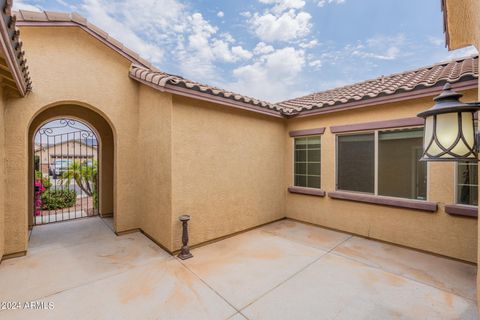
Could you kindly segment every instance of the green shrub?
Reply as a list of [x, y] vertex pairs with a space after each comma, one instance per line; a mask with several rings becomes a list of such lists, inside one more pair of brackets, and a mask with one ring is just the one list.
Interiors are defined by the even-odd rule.
[[34, 158], [34, 166], [35, 170], [39, 170], [40, 168], [40, 157], [37, 155], [35, 155]]
[[94, 208], [97, 209], [98, 209], [98, 193], [99, 192], [95, 191], [93, 193], [93, 198]]
[[42, 210], [53, 210], [67, 208], [74, 206], [76, 203], [76, 199], [77, 193], [73, 190], [63, 190], [59, 189], [57, 190], [53, 189], [49, 189], [43, 193], [41, 197], [42, 205]]
[[42, 183], [44, 187], [44, 188], [49, 189], [52, 185], [52, 184], [49, 178], [47, 177], [42, 179]]
[[47, 177], [43, 177], [42, 173], [41, 172], [36, 170], [35, 173], [35, 179], [38, 180], [42, 179], [42, 184], [45, 189], [49, 189], [50, 188], [52, 184], [49, 178]]

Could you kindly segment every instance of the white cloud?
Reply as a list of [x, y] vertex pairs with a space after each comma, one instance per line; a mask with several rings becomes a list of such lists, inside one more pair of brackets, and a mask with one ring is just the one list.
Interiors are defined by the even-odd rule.
[[319, 0], [317, 3], [318, 6], [321, 7], [325, 6], [327, 4], [341, 4], [345, 2], [345, 0]]
[[56, 0], [56, 2], [66, 8], [71, 11], [78, 11], [78, 7], [77, 4], [73, 3], [75, 4], [68, 3], [67, 1], [63, 0]]
[[[251, 58], [252, 53], [238, 45], [232, 47], [236, 40], [228, 33], [220, 33], [218, 28], [205, 19], [201, 13], [191, 12], [189, 7], [179, 0], [82, 0], [79, 5], [80, 11], [90, 21], [106, 31], [130, 48], [160, 67], [168, 61], [170, 68], [198, 81], [207, 82], [220, 79], [216, 65], [217, 61], [232, 63]], [[139, 6], [149, 10], [138, 10]], [[166, 54], [166, 52], [175, 52], [175, 54]]]
[[230, 46], [236, 41], [230, 34], [226, 33], [216, 36], [218, 29], [205, 20], [200, 13], [194, 13], [188, 18], [189, 22], [187, 41], [179, 43], [176, 50], [180, 65], [179, 67], [186, 76], [206, 82], [210, 82], [214, 84], [218, 84], [220, 77], [216, 69], [215, 63], [217, 60], [225, 62], [232, 63], [252, 58], [253, 54], [239, 45], [235, 46]]
[[[140, 37], [135, 31], [136, 27], [147, 21], [145, 28], [152, 25], [152, 21], [149, 21], [148, 13], [146, 12], [139, 14], [137, 21], [133, 24], [133, 17], [131, 17], [129, 7], [131, 5], [129, 1], [125, 1], [121, 3], [116, 4], [111, 1], [93, 0], [85, 0], [81, 6], [88, 19], [101, 28], [108, 31], [114, 37], [121, 41], [127, 46], [138, 53], [142, 56], [150, 60], [154, 63], [159, 63], [162, 61], [164, 50], [159, 46], [150, 40], [150, 42], [143, 37]], [[122, 22], [113, 15], [120, 14], [125, 20]], [[161, 2], [176, 2], [173, 0], [165, 0]], [[164, 15], [168, 13], [169, 10], [165, 10]], [[141, 2], [146, 2], [149, 0], [141, 0]], [[152, 7], [153, 12], [156, 7]], [[163, 20], [160, 16], [159, 21]]]
[[270, 45], [268, 45], [263, 42], [259, 42], [256, 46], [253, 51], [254, 54], [258, 55], [262, 55], [270, 53], [274, 51], [274, 47]]
[[220, 18], [224, 17], [224, 12], [222, 11], [220, 11], [217, 13], [217, 17], [221, 17]]
[[398, 34], [393, 36], [378, 35], [374, 37], [370, 38], [363, 42], [359, 42], [354, 45], [349, 45], [345, 46], [345, 51], [353, 56], [370, 59], [389, 60], [394, 60], [402, 55], [402, 48], [405, 44], [406, 40], [405, 36], [402, 34]]
[[255, 33], [261, 40], [266, 42], [283, 41], [289, 41], [304, 37], [310, 32], [311, 25], [310, 21], [311, 17], [309, 13], [302, 11], [298, 13], [292, 9], [279, 15], [275, 15], [271, 13], [266, 13], [262, 15], [255, 13], [249, 21], [250, 22]]
[[222, 40], [214, 40], [212, 45], [211, 48], [213, 55], [219, 59], [224, 61], [227, 62], [234, 62], [236, 59], [229, 47], [228, 43]]
[[213, 44], [211, 48], [214, 57], [226, 62], [236, 62], [240, 60], [250, 59], [254, 55], [250, 51], [246, 50], [240, 46], [235, 46], [231, 48], [229, 47], [228, 43], [223, 40], [218, 39], [213, 41]]
[[310, 48], [312, 48], [318, 45], [318, 41], [315, 39], [312, 40], [307, 42], [303, 42], [299, 45], [300, 47], [305, 49]]
[[234, 69], [233, 73], [236, 79], [236, 81], [227, 85], [232, 89], [238, 92], [246, 93], [255, 97], [268, 100], [277, 100], [284, 99], [300, 93], [291, 89], [298, 79], [297, 78], [302, 71], [305, 64], [305, 55], [303, 50], [298, 50], [292, 47], [286, 47], [262, 56], [258, 60], [251, 64]]
[[323, 65], [322, 64], [321, 60], [317, 59], [316, 60], [310, 61], [308, 64], [310, 67], [319, 68]]
[[239, 58], [244, 59], [251, 59], [253, 55], [250, 51], [244, 49], [240, 46], [236, 46], [231, 48], [231, 50], [233, 54]]
[[274, 4], [273, 8], [270, 10], [275, 14], [279, 14], [285, 11], [285, 10], [294, 9], [300, 9], [304, 7], [305, 5], [305, 1], [301, 0], [258, 0], [262, 3], [267, 4]]
[[377, 53], [360, 51], [356, 50], [352, 52], [352, 55], [358, 56], [362, 58], [371, 58], [383, 60], [393, 60], [397, 58], [400, 52], [400, 49], [396, 47], [391, 47], [386, 50], [386, 52], [379, 54]]
[[445, 39], [441, 37], [437, 37], [429, 36], [428, 39], [429, 43], [435, 46], [444, 46], [445, 44]]
[[222, 33], [221, 36], [226, 42], [231, 43], [235, 43], [236, 40], [234, 38], [231, 34], [227, 33]]
[[20, 10], [37, 11], [41, 11], [43, 10], [39, 7], [35, 5], [26, 3], [22, 1], [18, 0], [17, 0], [13, 2], [13, 9], [16, 10]]

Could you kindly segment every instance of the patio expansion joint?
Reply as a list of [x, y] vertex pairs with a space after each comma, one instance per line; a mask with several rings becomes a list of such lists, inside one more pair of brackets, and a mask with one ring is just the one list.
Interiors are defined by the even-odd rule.
[[[399, 273], [383, 268], [379, 265], [375, 264], [370, 264], [350, 256], [341, 254], [335, 251], [338, 247], [357, 236], [354, 235], [349, 235], [349, 237], [338, 243], [324, 254], [320, 257], [330, 254], [353, 261], [372, 268], [384, 271], [384, 272], [395, 275], [414, 282], [434, 288], [446, 293], [452, 294], [459, 297], [463, 298], [476, 303], [476, 300], [458, 293], [446, 290], [445, 289], [423, 281], [408, 276], [404, 274]], [[300, 240], [280, 235], [268, 230], [261, 230], [275, 236], [308, 246], [316, 249], [323, 250], [322, 248], [318, 248]], [[368, 240], [378, 242], [374, 239], [369, 238]]]
[[374, 264], [370, 264], [346, 255], [341, 254], [336, 252], [332, 252], [329, 254], [342, 258], [361, 264], [370, 268], [380, 270], [386, 273], [400, 277], [419, 284], [428, 286], [449, 294], [466, 299], [476, 304], [476, 300], [458, 293], [450, 291], [427, 282], [421, 281], [412, 277], [383, 268], [381, 266]]
[[[108, 234], [95, 235], [87, 239], [81, 240], [77, 242], [69, 244], [64, 244], [60, 247], [49, 248], [48, 246], [30, 247], [27, 250], [27, 256], [30, 252], [31, 255], [47, 251], [48, 250], [52, 251], [60, 249], [70, 248], [75, 246], [84, 245], [90, 242], [101, 240], [103, 238], [110, 237], [112, 232], [116, 237], [118, 237], [109, 227], [105, 225], [106, 229], [110, 233]], [[33, 227], [28, 240], [30, 242], [33, 232], [35, 229], [48, 226], [48, 223], [43, 225], [39, 225]], [[76, 223], [76, 221], [66, 221], [63, 223]], [[98, 217], [89, 217], [88, 219], [94, 219]]]
[[227, 320], [233, 317], [234, 316], [238, 313], [244, 317], [245, 319], [249, 320], [244, 314], [224, 297], [216, 290], [209, 284], [196, 273], [185, 264], [181, 259], [175, 258], [182, 265], [197, 278], [205, 285], [224, 301], [232, 308], [236, 311], [236, 312], [228, 317], [227, 316]]
[[[175, 259], [169, 255], [165, 257], [156, 257], [152, 258], [147, 261], [138, 264], [130, 268], [120, 271], [111, 273], [99, 278], [90, 280], [75, 286], [63, 289], [43, 296], [35, 297], [34, 300], [44, 300], [50, 297], [79, 288], [87, 286], [92, 284], [98, 282], [114, 277], [118, 276], [124, 273], [126, 273], [139, 268], [143, 267], [152, 262], [159, 259], [164, 259], [159, 263], [166, 263]], [[74, 246], [81, 246], [86, 244], [89, 242], [94, 242], [94, 240], [98, 240], [98, 238], [93, 238], [88, 241], [73, 245]], [[31, 256], [44, 253], [45, 248], [43, 249], [34, 251]], [[55, 248], [50, 251], [52, 252], [65, 249], [62, 247], [58, 247], [60, 248]], [[116, 237], [123, 237], [121, 236], [115, 236]], [[112, 230], [107, 227], [110, 231]]]
[[[33, 300], [39, 301], [40, 300], [44, 300], [50, 297], [79, 288], [85, 287], [94, 283], [106, 280], [107, 279], [112, 278], [131, 271], [137, 269], [135, 268], [140, 268], [157, 259], [158, 258], [154, 258], [154, 259], [148, 261], [135, 266], [135, 267], [125, 270], [106, 275], [106, 276], [91, 280], [73, 287], [68, 288], [60, 290], [59, 291], [32, 299]], [[163, 261], [161, 261], [161, 263], [165, 263], [169, 261], [172, 261], [174, 259], [168, 258]], [[1, 309], [0, 312], [2, 311]]]
[[[324, 252], [318, 257], [301, 268], [290, 276], [285, 279], [261, 295], [251, 302], [244, 306], [243, 306], [241, 310], [243, 310], [247, 308], [251, 305], [258, 301], [268, 294], [282, 285], [291, 279], [292, 279], [324, 257], [328, 255], [338, 246], [344, 243], [353, 237], [353, 236], [350, 235], [349, 237], [343, 240], [327, 251], [317, 248], [313, 247], [314, 249], [321, 250]], [[279, 236], [277, 236], [284, 239], [291, 240], [291, 239]], [[313, 246], [310, 246], [306, 245], [306, 246], [311, 247]], [[301, 241], [296, 241], [297, 243]]]

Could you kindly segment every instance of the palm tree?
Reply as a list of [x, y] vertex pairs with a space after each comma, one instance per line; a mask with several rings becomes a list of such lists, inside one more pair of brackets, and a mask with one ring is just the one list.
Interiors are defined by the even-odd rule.
[[89, 196], [93, 196], [94, 198], [95, 208], [97, 205], [97, 183], [98, 179], [97, 170], [97, 161], [95, 160], [90, 161], [82, 163], [80, 161], [74, 160], [67, 169], [62, 175], [63, 183], [69, 186], [72, 180], [73, 180], [79, 188]]

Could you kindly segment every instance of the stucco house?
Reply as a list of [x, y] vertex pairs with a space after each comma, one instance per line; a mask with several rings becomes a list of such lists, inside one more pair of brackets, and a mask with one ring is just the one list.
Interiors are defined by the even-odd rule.
[[[188, 213], [192, 218], [190, 225], [190, 244], [196, 246], [287, 217], [314, 224], [466, 261], [476, 263], [478, 247], [478, 164], [417, 162], [422, 152], [423, 120], [416, 115], [432, 106], [432, 98], [440, 93], [445, 82], [451, 83], [454, 90], [463, 93], [463, 101], [478, 100], [479, 57], [471, 56], [382, 77], [274, 104], [195, 82], [161, 71], [100, 29], [75, 13], [11, 11], [10, 0], [0, 2], [3, 9], [0, 21], [1, 44], [2, 92], [0, 122], [0, 257], [7, 258], [24, 254], [28, 249], [28, 230], [33, 218], [33, 157], [36, 153], [33, 135], [43, 122], [64, 117], [80, 119], [93, 127], [99, 135], [100, 215], [114, 215], [114, 227], [117, 234], [140, 230], [170, 254], [180, 249], [182, 234], [178, 216]], [[445, 1], [448, 42], [451, 49], [470, 44], [480, 47], [479, 34], [473, 39], [464, 39], [454, 16], [462, 11]], [[470, 18], [478, 26], [478, 15]]]
[[69, 140], [50, 145], [50, 144], [35, 144], [34, 154], [39, 158], [39, 169], [44, 175], [48, 174], [52, 175], [52, 165], [54, 165], [55, 161], [62, 161], [68, 163], [76, 161], [83, 163], [89, 160], [97, 160], [98, 154], [96, 145], [92, 145], [85, 141], [76, 139], [78, 140]]

